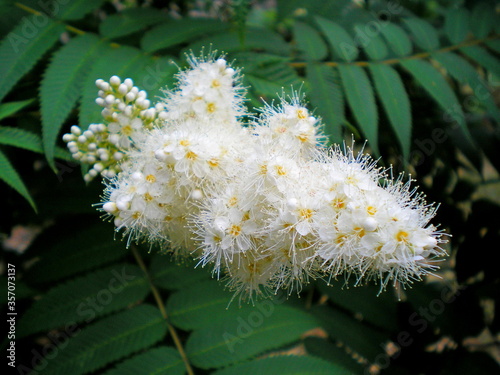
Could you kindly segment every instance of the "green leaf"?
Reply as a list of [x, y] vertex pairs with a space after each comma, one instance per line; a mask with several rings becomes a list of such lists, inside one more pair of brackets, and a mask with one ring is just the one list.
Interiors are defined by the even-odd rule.
[[12, 88], [27, 72], [31, 70], [38, 60], [43, 56], [45, 52], [55, 44], [64, 29], [63, 25], [52, 21], [47, 17], [43, 18], [44, 23], [40, 26], [40, 19], [35, 15], [31, 15], [23, 18], [21, 22], [3, 39], [0, 45], [0, 66], [2, 66], [2, 74], [0, 74], [0, 102]]
[[255, 76], [251, 74], [245, 74], [243, 80], [243, 84], [250, 87], [251, 89], [249, 92], [250, 95], [253, 94], [257, 96], [257, 102], [253, 105], [258, 106], [262, 105], [262, 100], [269, 102], [275, 99], [281, 95], [284, 89], [283, 85], [267, 79]]
[[[187, 288], [184, 288], [171, 295], [166, 305], [167, 313], [172, 324], [184, 330], [190, 330], [208, 327], [219, 322], [223, 319], [226, 319], [229, 313], [226, 309], [230, 303], [233, 293], [224, 290], [221, 285], [214, 281], [208, 282], [204, 281], [195, 284]], [[232, 311], [239, 308], [236, 306], [231, 306]]]
[[422, 87], [438, 104], [444, 112], [444, 120], [457, 123], [466, 135], [470, 138], [470, 133], [469, 133], [462, 108], [453, 90], [441, 74], [428, 62], [420, 60], [406, 60], [401, 62], [401, 64], [414, 78]]
[[53, 282], [82, 272], [89, 271], [122, 258], [128, 253], [124, 243], [119, 241], [114, 241], [114, 235], [108, 226], [99, 223], [89, 227], [85, 227], [75, 233], [62, 234], [58, 240], [50, 249], [46, 254], [41, 255], [41, 259], [30, 268], [30, 272], [25, 275], [26, 279], [34, 283], [42, 284], [43, 283]]
[[462, 84], [470, 86], [474, 92], [475, 96], [485, 107], [496, 120], [500, 122], [500, 111], [497, 106], [493, 97], [491, 90], [475, 68], [465, 59], [455, 53], [447, 52], [433, 54], [433, 58], [441, 64], [453, 78]]
[[104, 21], [99, 24], [99, 30], [100, 34], [111, 39], [126, 36], [141, 30], [149, 26], [162, 22], [168, 22], [168, 18], [165, 13], [157, 11], [159, 9], [149, 8], [140, 8], [135, 7], [126, 9], [116, 14], [107, 17]]
[[453, 8], [448, 10], [445, 15], [445, 20], [444, 29], [447, 36], [450, 41], [455, 44], [458, 44], [464, 41], [466, 37], [469, 30], [469, 13], [467, 9], [460, 7], [458, 8]]
[[43, 153], [42, 143], [39, 136], [26, 130], [18, 128], [0, 126], [0, 144], [3, 144], [21, 148], [35, 152]]
[[150, 268], [150, 272], [154, 285], [169, 290], [176, 290], [185, 288], [204, 279], [206, 281], [210, 279], [210, 274], [208, 270], [200, 267], [194, 268], [196, 264], [194, 261], [186, 261], [180, 264], [174, 261], [170, 254], [166, 254], [156, 253], [152, 258]]
[[361, 372], [362, 368], [361, 364], [357, 362], [350, 354], [348, 354], [345, 347], [340, 347], [325, 339], [317, 337], [306, 337], [304, 340], [304, 345], [308, 354], [321, 358], [335, 364], [335, 365], [350, 371], [355, 374]]
[[324, 35], [332, 49], [332, 52], [336, 57], [348, 62], [355, 60], [359, 56], [359, 51], [356, 43], [344, 28], [336, 23], [319, 16], [315, 16], [314, 18]]
[[[44, 153], [41, 138], [37, 135], [26, 130], [18, 128], [0, 126], [0, 144], [3, 144], [21, 148], [42, 154]], [[74, 160], [68, 151], [59, 147], [55, 147], [55, 156], [60, 159], [70, 161]]]
[[306, 67], [306, 76], [311, 86], [309, 95], [312, 105], [317, 108], [315, 113], [322, 117], [326, 134], [331, 137], [332, 142], [337, 143], [341, 143], [342, 139], [342, 126], [345, 120], [344, 113], [344, 104], [340, 80], [337, 71], [332, 68], [325, 65], [309, 63]]
[[288, 57], [290, 54], [290, 45], [285, 41], [281, 35], [267, 28], [247, 27], [246, 31], [244, 44], [241, 43], [238, 32], [234, 30], [216, 34], [209, 36], [191, 44], [183, 51], [187, 53], [193, 52], [197, 54], [209, 46], [213, 46], [219, 51], [229, 53], [252, 50], [265, 51], [274, 54]]
[[203, 369], [220, 367], [232, 364], [255, 356], [268, 350], [275, 349], [298, 340], [304, 332], [316, 327], [317, 323], [313, 317], [299, 310], [284, 305], [274, 305], [269, 302], [273, 308], [261, 311], [254, 309], [242, 309], [241, 313], [214, 325], [193, 332], [187, 341], [186, 350], [192, 364]]
[[143, 353], [137, 355], [120, 363], [114, 368], [104, 373], [103, 375], [135, 375], [139, 374], [144, 375], [157, 375], [162, 374], [177, 375], [183, 375], [185, 372], [184, 364], [177, 350], [172, 347], [162, 346], [157, 348], [151, 349]]
[[388, 53], [388, 49], [382, 37], [378, 33], [374, 34], [367, 34], [366, 31], [367, 27], [366, 24], [357, 24], [353, 27], [356, 34], [358, 43], [364, 50], [369, 59], [374, 60], [381, 60], [385, 58]]
[[[205, 37], [210, 34], [218, 33], [227, 29], [229, 25], [212, 19], [198, 19], [187, 18], [180, 20], [174, 20], [157, 26], [146, 32], [141, 40], [141, 48], [148, 52], [153, 52], [187, 42], [195, 40], [201, 37]], [[214, 43], [215, 47], [218, 45]]]
[[470, 24], [471, 30], [473, 34], [477, 39], [481, 39], [486, 37], [494, 27], [495, 23], [498, 23], [498, 16], [495, 10], [488, 3], [484, 2], [479, 2], [472, 11]]
[[43, 297], [32, 305], [21, 318], [17, 335], [21, 337], [34, 333], [82, 322], [91, 322], [97, 317], [122, 309], [144, 298], [149, 293], [149, 287], [143, 272], [136, 265], [120, 264], [93, 272], [84, 276], [74, 279], [50, 289]]
[[384, 37], [391, 48], [398, 56], [406, 56], [412, 54], [413, 47], [410, 39], [406, 32], [403, 28], [398, 25], [392, 23], [388, 23], [380, 29], [381, 33]]
[[58, 353], [57, 359], [41, 361], [40, 368], [36, 367], [34, 371], [43, 371], [48, 374], [55, 375], [79, 375], [94, 371], [108, 364], [154, 345], [164, 337], [167, 330], [167, 326], [158, 309], [150, 305], [144, 304], [101, 320], [83, 329], [76, 327], [78, 334], [68, 340], [64, 350], [60, 349]]
[[370, 64], [369, 68], [372, 76], [375, 87], [382, 105], [401, 146], [405, 160], [408, 160], [410, 150], [412, 121], [410, 101], [402, 81], [397, 71], [388, 65], [380, 64]]
[[41, 83], [40, 92], [43, 143], [46, 156], [50, 165], [55, 168], [53, 160], [56, 141], [61, 127], [75, 105], [81, 94], [83, 85], [89, 72], [97, 57], [101, 56], [106, 46], [96, 35], [86, 33], [71, 40], [55, 53], [45, 72], [44, 77]]
[[353, 65], [339, 65], [339, 71], [347, 101], [356, 120], [359, 126], [368, 140], [370, 146], [374, 151], [375, 154], [379, 154], [378, 147], [378, 116], [373, 89], [366, 73], [361, 67]]
[[53, 2], [54, 10], [53, 8], [51, 16], [63, 20], [77, 20], [83, 18], [85, 15], [98, 8], [106, 1], [104, 0], [73, 0], [65, 3], [60, 1]]
[[251, 52], [239, 52], [231, 54], [235, 60], [235, 64], [242, 68], [245, 73], [257, 71], [270, 65], [277, 64], [285, 64], [291, 60], [289, 58], [277, 55], [265, 53]]
[[34, 210], [37, 211], [36, 206], [24, 183], [19, 175], [3, 152], [0, 149], [0, 180], [2, 180], [15, 190], [26, 199]]
[[343, 288], [343, 281], [334, 281], [329, 285], [322, 283], [319, 284], [319, 288], [322, 293], [328, 296], [330, 300], [338, 306], [349, 311], [360, 320], [371, 324], [385, 330], [394, 332], [398, 330], [397, 319], [397, 298], [390, 290], [379, 294], [380, 290], [380, 285], [371, 284], [348, 288]]
[[332, 363], [325, 361], [321, 359], [307, 356], [279, 355], [260, 359], [240, 364], [217, 371], [212, 374], [217, 375], [252, 375], [256, 374], [263, 375], [272, 375], [277, 374], [298, 375], [310, 374], [319, 375], [347, 375], [352, 373], [345, 369]]
[[490, 49], [497, 53], [500, 53], [500, 39], [494, 39], [496, 40], [491, 40], [485, 43]]
[[312, 27], [302, 22], [296, 21], [293, 27], [293, 32], [296, 43], [299, 50], [303, 55], [303, 59], [304, 58], [309, 61], [314, 61], [323, 60], [327, 56], [328, 52], [327, 47], [323, 40], [320, 36], [318, 32]]
[[491, 54], [485, 49], [481, 47], [477, 46], [467, 46], [469, 47], [464, 47], [459, 50], [489, 71], [497, 77], [500, 77], [500, 61], [496, 57]]
[[353, 351], [364, 357], [370, 361], [372, 361], [381, 353], [385, 354], [384, 345], [390, 339], [387, 335], [383, 334], [376, 330], [363, 324], [359, 321], [344, 313], [336, 309], [331, 308], [327, 306], [316, 306], [311, 309], [312, 314], [320, 321], [321, 325], [328, 333], [330, 337], [341, 342]]
[[[243, 77], [243, 84], [251, 87], [250, 93], [255, 93], [256, 96], [262, 97], [267, 101], [274, 99], [283, 94], [283, 92], [289, 91], [293, 88], [297, 88], [302, 85], [302, 81], [297, 74], [296, 70], [291, 67], [284, 61], [279, 61], [275, 63], [271, 63], [249, 71], [245, 71], [245, 75]], [[261, 102], [256, 104], [261, 104]]]
[[26, 99], [28, 100], [19, 101], [4, 103], [0, 104], [0, 120], [1, 120], [10, 116], [18, 112], [22, 109], [31, 104], [36, 99]]
[[418, 18], [402, 18], [403, 21], [412, 34], [415, 42], [417, 46], [424, 50], [430, 51], [439, 48], [439, 40], [438, 35], [434, 27], [426, 21], [422, 19]]

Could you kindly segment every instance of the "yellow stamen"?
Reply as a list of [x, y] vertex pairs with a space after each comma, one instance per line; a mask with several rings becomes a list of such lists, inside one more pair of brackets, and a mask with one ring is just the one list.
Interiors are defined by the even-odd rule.
[[276, 171], [278, 175], [283, 176], [287, 174], [286, 169], [282, 166], [276, 166]]
[[212, 113], [215, 112], [216, 108], [215, 104], [213, 103], [208, 103], [207, 106], [207, 111], [208, 113]]
[[191, 151], [188, 151], [186, 154], [186, 158], [190, 160], [196, 160], [197, 158], [197, 154]]
[[229, 230], [229, 234], [233, 236], [238, 236], [241, 232], [242, 228], [238, 225], [233, 224], [230, 228]]
[[129, 125], [127, 125], [122, 128], [122, 133], [128, 136], [130, 136], [132, 134], [133, 130], [131, 126]]
[[313, 215], [313, 210], [305, 208], [306, 209], [300, 209], [299, 211], [299, 215], [304, 219], [310, 219]]
[[400, 242], [404, 242], [406, 243], [408, 241], [409, 233], [405, 231], [401, 230], [395, 236], [397, 241]]

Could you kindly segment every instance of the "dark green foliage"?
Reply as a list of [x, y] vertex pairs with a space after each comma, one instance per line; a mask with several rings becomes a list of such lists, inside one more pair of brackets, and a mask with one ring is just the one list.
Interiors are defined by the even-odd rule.
[[105, 49], [105, 44], [95, 35], [87, 33], [71, 40], [62, 48], [55, 53], [51, 62], [44, 74], [44, 78], [41, 83], [40, 94], [42, 124], [44, 149], [49, 163], [53, 164], [54, 147], [62, 126], [81, 94], [85, 78], [97, 58]]
[[34, 25], [35, 16], [27, 16], [22, 19], [18, 26], [7, 35], [2, 41], [0, 45], [0, 61], [2, 69], [2, 73], [0, 77], [0, 100], [4, 98], [9, 91], [36, 63], [48, 49], [52, 47], [56, 42], [60, 34], [64, 29], [63, 25], [47, 19], [44, 25], [38, 28]]
[[329, 375], [345, 375], [352, 374], [348, 370], [319, 359], [306, 357], [292, 356], [275, 356], [244, 363], [214, 372], [218, 375], [250, 375], [255, 374], [270, 375], [280, 373], [294, 375], [306, 374]]
[[239, 312], [229, 315], [222, 321], [213, 323], [208, 327], [195, 330], [188, 340], [186, 346], [186, 352], [194, 365], [204, 369], [221, 367], [253, 357], [262, 352], [277, 348], [295, 341], [306, 331], [315, 328], [317, 324], [314, 318], [308, 314], [287, 306], [275, 305], [269, 301], [262, 310], [246, 308]]
[[113, 369], [104, 373], [106, 375], [130, 375], [143, 374], [145, 375], [168, 374], [176, 375], [177, 374], [181, 375], [185, 373], [183, 362], [176, 350], [172, 347], [160, 346], [160, 347], [146, 351], [120, 363]]
[[39, 369], [34, 369], [49, 374], [85, 374], [103, 367], [107, 364], [149, 347], [161, 340], [165, 334], [167, 327], [158, 309], [148, 304], [144, 304], [104, 319], [78, 331], [75, 336], [69, 339], [67, 345], [57, 358], [57, 360], [49, 361], [47, 365]]
[[309, 97], [313, 106], [317, 108], [315, 114], [321, 116], [322, 120], [325, 125], [325, 133], [329, 135], [332, 142], [337, 143], [341, 142], [342, 136], [341, 132], [342, 126], [345, 120], [344, 111], [344, 102], [339, 75], [333, 68], [319, 64], [307, 64], [306, 76], [311, 85], [316, 88], [309, 93]]
[[411, 109], [410, 101], [399, 74], [391, 66], [380, 64], [371, 64], [370, 70], [374, 84], [382, 105], [393, 129], [402, 147], [403, 156], [407, 159], [409, 152], [409, 148], [411, 140], [411, 130], [412, 126]]
[[342, 85], [346, 95], [347, 102], [359, 126], [368, 140], [370, 145], [374, 150], [377, 155], [378, 153], [378, 114], [375, 99], [374, 91], [372, 87], [367, 74], [361, 67], [352, 65], [340, 65], [338, 69], [341, 77]]
[[73, 323], [90, 322], [99, 316], [107, 314], [126, 307], [144, 298], [149, 291], [147, 283], [140, 269], [136, 265], [119, 264], [114, 266], [96, 271], [57, 286], [51, 289], [26, 312], [20, 322], [22, 328], [18, 332], [19, 337], [57, 327], [62, 327], [69, 322]]
[[[494, 1], [329, 1], [277, 0], [277, 8], [259, 9], [265, 20], [257, 17], [254, 1], [223, 2], [224, 7], [198, 10], [206, 16], [195, 18], [194, 1], [163, 2], [106, 2], [102, 0], [48, 1], [25, 0], [1, 6], [0, 81], [0, 192], [3, 198], [0, 238], [5, 239], [2, 265], [15, 264], [16, 360], [19, 372], [32, 369], [41, 374], [186, 374], [186, 365], [168, 327], [173, 326], [196, 374], [366, 374], [378, 366], [381, 374], [416, 374], [497, 373], [499, 365], [482, 350], [498, 347], [499, 317], [499, 275], [494, 256], [500, 242], [499, 201], [500, 140], [498, 98], [500, 22]], [[332, 143], [362, 144], [398, 172], [406, 167], [419, 182], [429, 201], [442, 202], [434, 222], [453, 235], [446, 247], [452, 261], [442, 263], [441, 279], [379, 292], [378, 284], [343, 289], [343, 282], [318, 280], [296, 296], [278, 296], [251, 304], [242, 303], [204, 268], [158, 253], [156, 248], [132, 245], [145, 265], [134, 256], [110, 223], [102, 223], [95, 206], [104, 186], [98, 182], [84, 185], [79, 168], [66, 150], [60, 137], [75, 123], [83, 128], [102, 121], [101, 108], [95, 104], [97, 78], [108, 80], [112, 75], [129, 78], [155, 102], [165, 86], [172, 87], [175, 73], [185, 66], [186, 53], [207, 55], [216, 50], [242, 70], [242, 83], [248, 88], [249, 110], [288, 95], [293, 88], [306, 95], [308, 107], [322, 120], [324, 133]], [[17, 227], [40, 234], [24, 253]], [[11, 286], [5, 272], [0, 277], [2, 285]], [[6, 338], [1, 349], [8, 349], [10, 338]], [[9, 309], [7, 293], [1, 301]], [[18, 253], [8, 251], [11, 242]]]

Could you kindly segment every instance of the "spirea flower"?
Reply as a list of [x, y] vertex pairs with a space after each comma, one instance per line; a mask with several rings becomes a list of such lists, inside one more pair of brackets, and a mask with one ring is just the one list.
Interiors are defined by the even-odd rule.
[[367, 153], [356, 154], [348, 147], [326, 148], [320, 120], [309, 112], [297, 93], [275, 105], [266, 104], [259, 115], [245, 123], [244, 89], [240, 83], [240, 74], [222, 58], [191, 58], [190, 67], [177, 75], [178, 84], [175, 89], [165, 91], [165, 98], [152, 106], [145, 92], [134, 86], [132, 80], [112, 76], [109, 81], [98, 80], [98, 104], [102, 106], [103, 124], [91, 124], [85, 132], [75, 125], [64, 138], [74, 158], [92, 166], [85, 178], [89, 180], [100, 174], [105, 178], [106, 187], [101, 209], [129, 241], [145, 241], [171, 251], [175, 256], [196, 258], [201, 267], [211, 267], [216, 277], [227, 281], [227, 285], [242, 299], [283, 289], [297, 292], [312, 279], [351, 275], [357, 285], [371, 279], [379, 280], [382, 290], [390, 283], [411, 283], [436, 270], [438, 258], [446, 254], [440, 245], [446, 241], [443, 233], [430, 223], [437, 210], [402, 177], [393, 180]]

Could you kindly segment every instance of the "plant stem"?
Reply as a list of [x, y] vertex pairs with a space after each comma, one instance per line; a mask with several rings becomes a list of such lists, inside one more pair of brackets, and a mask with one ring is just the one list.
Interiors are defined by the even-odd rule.
[[[34, 15], [44, 15], [44, 13], [42, 13], [28, 6], [18, 2], [14, 2], [13, 5], [25, 11]], [[83, 35], [87, 33], [86, 31], [77, 28], [67, 24], [60, 20], [54, 19], [55, 22], [58, 22], [65, 25], [66, 30], [67, 30], [74, 33], [78, 35]], [[120, 46], [120, 45], [114, 42], [110, 42], [110, 45], [114, 48], [116, 48]]]
[[134, 256], [138, 264], [142, 270], [146, 275], [148, 281], [153, 294], [154, 298], [161, 313], [166, 322], [169, 332], [180, 355], [185, 365], [186, 369], [188, 375], [194, 375], [194, 372], [190, 364], [187, 356], [185, 352], [180, 339], [174, 327], [169, 323], [167, 313], [163, 301], [159, 292], [155, 285], [153, 283], [150, 275], [144, 262], [137, 249], [134, 245], [131, 245], [131, 249]]
[[[496, 34], [489, 37], [482, 39], [477, 39], [469, 41], [464, 42], [456, 45], [448, 46], [437, 50], [419, 53], [399, 58], [394, 58], [378, 61], [358, 61], [350, 63], [344, 62], [322, 62], [322, 64], [329, 66], [335, 67], [341, 65], [354, 65], [364, 67], [374, 63], [390, 65], [396, 64], [404, 60], [421, 59], [429, 57], [434, 53], [447, 52], [453, 51], [462, 48], [475, 45], [482, 44], [488, 41], [498, 39], [499, 35]], [[307, 62], [292, 62], [288, 65], [295, 68], [302, 68], [307, 66]]]

